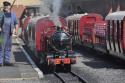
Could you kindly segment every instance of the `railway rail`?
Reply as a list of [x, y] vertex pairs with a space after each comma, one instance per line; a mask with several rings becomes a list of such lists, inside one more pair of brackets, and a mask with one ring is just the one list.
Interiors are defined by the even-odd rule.
[[62, 83], [87, 83], [85, 79], [81, 77], [74, 72], [70, 71], [71, 72], [64, 73], [60, 73], [54, 72], [54, 75], [62, 81]]

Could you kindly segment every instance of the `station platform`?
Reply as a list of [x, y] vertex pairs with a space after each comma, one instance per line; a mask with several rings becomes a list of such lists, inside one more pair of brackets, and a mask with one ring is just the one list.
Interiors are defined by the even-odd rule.
[[11, 63], [15, 64], [12, 66], [4, 66], [0, 67], [0, 83], [5, 80], [9, 81], [10, 80], [24, 80], [26, 79], [31, 80], [35, 79], [33, 80], [39, 79], [39, 77], [38, 72], [34, 69], [32, 65], [25, 55], [25, 54], [20, 47], [20, 46], [19, 42], [18, 44], [16, 40], [18, 38], [13, 38], [12, 52], [11, 57]]

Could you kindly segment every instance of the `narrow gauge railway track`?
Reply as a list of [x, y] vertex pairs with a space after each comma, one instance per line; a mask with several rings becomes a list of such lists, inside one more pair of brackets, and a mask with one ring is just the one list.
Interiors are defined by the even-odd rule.
[[64, 73], [60, 73], [54, 72], [54, 75], [59, 78], [62, 82], [63, 83], [87, 83], [84, 79], [75, 73], [71, 71], [72, 72]]

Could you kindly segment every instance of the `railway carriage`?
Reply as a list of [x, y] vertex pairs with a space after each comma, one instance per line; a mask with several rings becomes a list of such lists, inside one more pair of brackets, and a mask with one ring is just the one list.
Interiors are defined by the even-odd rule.
[[79, 24], [81, 17], [87, 15], [87, 13], [85, 14], [76, 14], [69, 16], [66, 18], [67, 22], [68, 28], [69, 33], [72, 35], [73, 45], [80, 44], [81, 44], [81, 41], [79, 33]]
[[107, 38], [107, 48], [110, 54], [114, 55], [123, 59], [125, 59], [124, 53], [125, 51], [125, 11], [120, 11], [112, 13], [107, 16], [106, 16], [105, 20], [106, 20], [108, 24], [107, 31], [107, 36], [106, 34]]
[[[96, 39], [97, 41], [97, 36], [94, 35], [96, 35], [95, 32], [97, 29], [95, 27], [95, 23], [99, 26], [100, 23], [100, 28], [102, 23], [103, 26], [104, 21], [103, 23], [103, 18], [100, 14], [90, 13], [87, 14], [87, 13], [84, 14], [78, 14], [70, 16], [69, 16], [65, 19], [67, 19], [67, 23], [69, 30], [69, 32], [72, 36], [73, 34], [73, 44], [77, 44], [76, 45], [78, 44], [87, 46], [92, 48], [93, 47], [95, 42], [97, 42]], [[98, 23], [96, 23], [97, 21]]]
[[65, 19], [67, 19], [67, 24], [69, 29], [69, 33], [73, 35], [74, 37], [73, 43], [77, 45], [79, 44], [80, 45], [92, 48], [100, 51], [107, 52], [106, 43], [106, 36], [107, 32], [106, 34], [107, 28], [107, 22], [103, 20], [103, 19], [102, 15], [94, 13], [87, 13], [83, 14], [78, 14], [70, 16], [69, 16]]
[[79, 24], [79, 33], [82, 43], [82, 45], [87, 46], [93, 48], [94, 46], [95, 41], [93, 40], [95, 40], [95, 36], [94, 32], [95, 28], [95, 23], [99, 21], [102, 21], [103, 19], [103, 17], [99, 14], [91, 13], [82, 17], [81, 18]]
[[[83, 15], [83, 13], [80, 17], [80, 15], [76, 15], [67, 17], [67, 23], [69, 28], [69, 32], [75, 37], [76, 36], [75, 32], [80, 37], [81, 45], [89, 47], [98, 51], [102, 51], [103, 52], [111, 55], [114, 56], [118, 57], [122, 59], [125, 59], [124, 53], [125, 51], [125, 11], [117, 11], [119, 12], [110, 13], [110, 14], [106, 16], [105, 20], [103, 20], [103, 17], [101, 15], [97, 14], [91, 14]], [[74, 41], [78, 41], [77, 38], [74, 38]], [[75, 29], [76, 27], [77, 29], [77, 30]], [[77, 43], [76, 44], [77, 46]]]

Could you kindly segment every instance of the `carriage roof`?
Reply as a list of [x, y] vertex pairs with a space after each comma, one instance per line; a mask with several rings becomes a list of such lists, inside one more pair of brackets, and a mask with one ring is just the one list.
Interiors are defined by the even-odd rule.
[[123, 20], [125, 16], [125, 11], [117, 11], [119, 12], [115, 12], [110, 14], [106, 16], [105, 20]]
[[31, 18], [29, 22], [30, 23], [36, 23], [39, 19], [44, 18], [49, 16], [37, 16], [32, 18]]
[[69, 20], [77, 19], [78, 20], [83, 16], [87, 15], [87, 13], [83, 14], [75, 14], [67, 17], [66, 19]]

